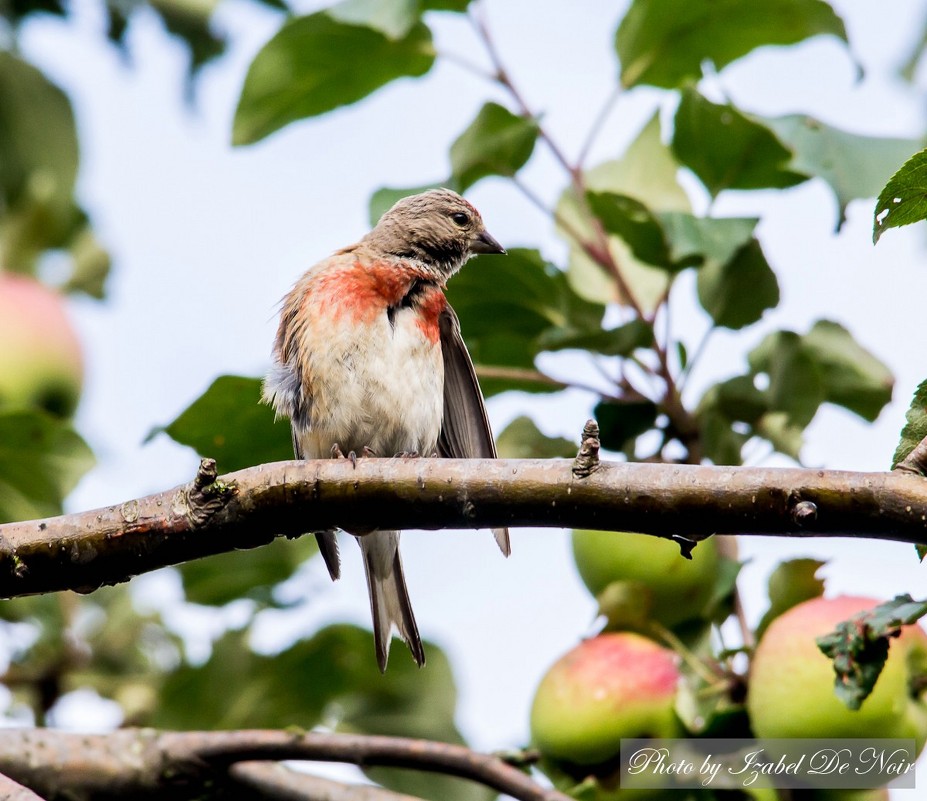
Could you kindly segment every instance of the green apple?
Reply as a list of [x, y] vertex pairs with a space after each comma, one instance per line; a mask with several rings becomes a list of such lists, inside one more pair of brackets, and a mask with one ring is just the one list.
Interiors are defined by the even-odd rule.
[[631, 632], [605, 633], [581, 643], [558, 660], [544, 676], [535, 694], [531, 712], [532, 742], [547, 759], [563, 760], [576, 765], [594, 765], [611, 759], [619, 754], [621, 738], [678, 736], [680, 728], [674, 709], [679, 672], [675, 653], [645, 637]]
[[33, 278], [21, 275], [0, 272], [0, 406], [8, 405], [42, 408], [58, 416], [67, 417], [74, 413], [80, 395], [83, 377], [83, 362], [80, 344], [66, 312], [61, 295]]
[[574, 558], [581, 578], [591, 593], [597, 597], [611, 582], [632, 581], [645, 584], [651, 593], [650, 617], [669, 627], [699, 616], [704, 612], [713, 594], [720, 558], [715, 537], [702, 541], [694, 548], [691, 560], [682, 558], [678, 544], [668, 539], [635, 533], [575, 530], [572, 537]]
[[927, 671], [927, 634], [917, 625], [905, 626], [900, 636], [891, 640], [888, 659], [872, 693], [857, 712], [848, 709], [834, 693], [834, 673], [831, 661], [818, 649], [814, 639], [832, 631], [837, 624], [859, 612], [877, 605], [878, 601], [863, 597], [844, 596], [831, 599], [815, 598], [799, 604], [774, 620], [766, 631], [756, 650], [750, 671], [747, 709], [755, 735], [762, 738], [830, 738], [853, 737], [915, 739], [919, 752], [927, 738], [927, 699], [924, 688]]

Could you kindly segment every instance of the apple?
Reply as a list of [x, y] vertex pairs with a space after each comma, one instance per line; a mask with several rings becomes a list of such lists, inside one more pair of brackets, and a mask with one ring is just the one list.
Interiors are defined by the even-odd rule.
[[872, 693], [857, 711], [849, 710], [834, 693], [834, 673], [831, 661], [818, 649], [814, 639], [830, 632], [842, 621], [861, 611], [878, 605], [878, 601], [864, 597], [843, 596], [832, 599], [816, 598], [797, 605], [774, 620], [766, 631], [756, 650], [750, 671], [747, 708], [754, 732], [759, 738], [835, 738], [864, 736], [868, 738], [913, 738], [920, 752], [927, 738], [927, 699], [924, 688], [927, 671], [927, 633], [917, 625], [904, 626], [900, 637], [891, 639], [888, 659]]
[[720, 561], [718, 545], [715, 538], [702, 541], [693, 549], [691, 561], [681, 556], [679, 545], [668, 539], [635, 533], [574, 530], [572, 537], [574, 559], [583, 582], [594, 596], [598, 596], [609, 584], [619, 581], [633, 581], [645, 584], [651, 592], [650, 617], [669, 627], [700, 616], [705, 610], [712, 597]]
[[618, 756], [621, 738], [678, 736], [681, 730], [674, 708], [679, 674], [676, 653], [632, 631], [602, 634], [582, 642], [558, 660], [543, 677], [534, 697], [530, 719], [532, 742], [547, 759], [565, 761], [577, 765], [596, 765]]
[[83, 379], [83, 362], [80, 344], [66, 312], [61, 295], [33, 278], [23, 275], [0, 272], [0, 406], [39, 407], [60, 417], [68, 417], [73, 414], [79, 398]]

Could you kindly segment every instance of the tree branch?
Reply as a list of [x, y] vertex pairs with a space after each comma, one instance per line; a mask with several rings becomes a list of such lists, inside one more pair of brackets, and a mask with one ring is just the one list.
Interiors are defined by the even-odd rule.
[[361, 458], [354, 468], [349, 460], [282, 461], [245, 469], [208, 482], [211, 460], [205, 460], [198, 477], [190, 484], [102, 509], [34, 521], [0, 525], [0, 598], [68, 589], [86, 592], [157, 568], [231, 550], [258, 547], [275, 539], [338, 526], [357, 532], [379, 528], [483, 528], [505, 526], [579, 527], [701, 539], [713, 534], [862, 537], [927, 544], [927, 480], [903, 472], [867, 473], [790, 468], [755, 468], [602, 462], [586, 476], [574, 473], [571, 460], [533, 460], [395, 459]]
[[[159, 732], [149, 729], [121, 729], [108, 734], [86, 735], [47, 729], [0, 729], [0, 771], [49, 799], [74, 801], [118, 797], [180, 799], [198, 797], [205, 785], [220, 782], [231, 767], [256, 760], [304, 760], [348, 763], [366, 767], [383, 766], [409, 768], [470, 779], [521, 801], [569, 801], [567, 796], [537, 784], [524, 773], [495, 756], [473, 752], [463, 746], [432, 741], [380, 736], [288, 732], [265, 730], [202, 732]], [[376, 800], [411, 801], [408, 796], [379, 794]]]
[[10, 778], [5, 775], [0, 774], [0, 797], [5, 801], [44, 801], [41, 797], [28, 788]]
[[295, 771], [275, 762], [237, 762], [229, 768], [228, 775], [235, 783], [236, 789], [247, 790], [252, 801], [422, 801], [416, 797], [394, 792], [377, 786], [349, 784]]

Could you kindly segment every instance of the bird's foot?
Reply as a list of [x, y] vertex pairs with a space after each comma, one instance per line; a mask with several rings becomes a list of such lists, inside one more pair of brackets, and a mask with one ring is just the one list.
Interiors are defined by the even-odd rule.
[[345, 456], [338, 443], [335, 443], [331, 449], [331, 454], [332, 458], [342, 459], [346, 459], [350, 460], [354, 469], [356, 469], [357, 461], [357, 454], [352, 450]]
[[362, 450], [365, 457], [373, 458], [377, 458], [378, 454], [368, 446], [364, 446]]
[[417, 458], [421, 455], [416, 451], [403, 451], [395, 454], [394, 458]]

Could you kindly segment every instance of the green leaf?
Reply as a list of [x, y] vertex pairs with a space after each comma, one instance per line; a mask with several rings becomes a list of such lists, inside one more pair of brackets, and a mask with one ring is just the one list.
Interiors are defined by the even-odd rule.
[[783, 144], [770, 129], [746, 116], [730, 104], [720, 105], [712, 103], [692, 88], [683, 91], [682, 98], [676, 113], [672, 144], [673, 152], [680, 162], [694, 171], [713, 197], [727, 189], [753, 189], [789, 187], [806, 180], [807, 176], [791, 170], [792, 151]]
[[448, 11], [460, 13], [466, 12], [471, 0], [422, 0], [422, 9], [425, 11], [429, 10], [440, 11]]
[[768, 376], [769, 386], [765, 393], [770, 410], [788, 413], [790, 421], [804, 428], [813, 418], [826, 396], [821, 369], [815, 360], [804, 348], [802, 338], [794, 332], [780, 331], [768, 335], [748, 356], [749, 365], [755, 374], [764, 374]]
[[700, 409], [697, 415], [701, 445], [705, 456], [716, 465], [740, 465], [742, 461], [742, 449], [749, 436], [733, 429], [731, 424], [731, 420], [709, 405], [705, 409]]
[[73, 113], [67, 96], [36, 69], [8, 52], [0, 50], [0, 137], [0, 208], [15, 206], [25, 194], [41, 194], [57, 205], [70, 205], [78, 167], [78, 143]]
[[634, 0], [616, 32], [616, 48], [621, 64], [621, 81], [626, 88], [642, 83], [668, 88], [677, 88], [701, 77], [703, 61], [711, 61], [718, 70], [763, 45], [790, 45], [819, 34], [830, 34], [846, 41], [847, 35], [842, 21], [828, 4], [820, 0], [752, 0]]
[[654, 342], [652, 325], [638, 318], [636, 318], [614, 329], [584, 330], [577, 330], [566, 328], [553, 328], [543, 332], [539, 337], [538, 344], [542, 350], [555, 351], [570, 349], [580, 349], [608, 356], [628, 356], [637, 349], [650, 346]]
[[709, 314], [716, 325], [736, 330], [758, 321], [766, 310], [777, 306], [780, 298], [778, 282], [766, 259], [759, 242], [753, 238], [726, 262], [710, 260], [698, 271], [697, 290], [700, 303]]
[[449, 152], [453, 177], [460, 191], [464, 191], [482, 178], [492, 175], [513, 176], [530, 159], [538, 134], [538, 127], [534, 121], [514, 114], [504, 107], [490, 101], [484, 105], [473, 122], [453, 143]]
[[800, 461], [800, 452], [804, 442], [803, 432], [805, 426], [792, 420], [789, 414], [785, 412], [768, 412], [761, 417], [754, 426], [755, 433], [764, 438], [779, 452], [788, 456], [796, 461]]
[[172, 422], [163, 428], [155, 429], [148, 438], [162, 431], [179, 443], [193, 448], [199, 455], [216, 459], [220, 472], [230, 472], [254, 465], [294, 458], [289, 425], [282, 421], [275, 423], [273, 410], [260, 402], [261, 392], [261, 379], [236, 376], [221, 376], [214, 381], [208, 389]]
[[219, 4], [219, 0], [150, 0], [150, 5], [162, 19], [168, 31], [184, 41], [191, 53], [191, 71], [195, 71], [204, 64], [222, 53], [226, 44], [224, 36], [215, 33], [211, 23], [212, 14]]
[[817, 572], [827, 563], [809, 558], [800, 558], [780, 563], [769, 577], [768, 588], [770, 605], [756, 630], [756, 637], [758, 641], [774, 619], [800, 603], [822, 595], [825, 587], [824, 580], [817, 578]]
[[394, 204], [403, 198], [447, 185], [449, 182], [440, 182], [421, 186], [405, 188], [395, 188], [383, 187], [375, 191], [369, 202], [369, 218], [371, 227], [375, 226], [384, 213], [390, 209]]
[[645, 630], [652, 617], [653, 599], [653, 590], [646, 582], [634, 580], [620, 580], [609, 583], [596, 597], [598, 614], [606, 618], [608, 628], [614, 630], [624, 630], [628, 629]]
[[575, 456], [579, 447], [574, 441], [560, 437], [549, 437], [541, 432], [531, 418], [523, 415], [512, 421], [497, 437], [497, 447], [500, 458], [556, 458], [560, 457], [571, 458]]
[[751, 242], [759, 218], [730, 218], [698, 217], [682, 212], [662, 212], [657, 215], [670, 245], [670, 260], [678, 266], [699, 266], [720, 269], [731, 260], [740, 249]]
[[250, 65], [236, 113], [233, 128], [233, 143], [237, 145], [254, 143], [296, 120], [321, 114], [358, 101], [389, 82], [404, 76], [420, 77], [432, 67], [435, 57], [430, 31], [423, 23], [416, 23], [404, 38], [393, 40], [373, 28], [347, 24], [337, 21], [324, 11], [314, 14], [289, 20], [261, 50]]
[[848, 330], [838, 323], [826, 320], [816, 321], [812, 328], [803, 338], [803, 347], [815, 361], [820, 370], [827, 401], [844, 407], [870, 422], [874, 421], [892, 398], [894, 379], [888, 367], [856, 342]]
[[203, 605], [222, 606], [240, 598], [250, 598], [264, 605], [273, 604], [273, 590], [276, 585], [290, 577], [300, 565], [318, 551], [314, 537], [304, 536], [296, 540], [290, 540], [279, 537], [269, 544], [257, 548], [239, 551], [233, 551], [184, 563], [177, 568], [182, 580], [186, 597], [189, 602]]
[[593, 415], [600, 427], [600, 440], [603, 447], [613, 451], [623, 451], [628, 448], [634, 439], [654, 427], [658, 412], [656, 405], [649, 401], [618, 403], [603, 401], [596, 405]]
[[701, 403], [715, 408], [731, 421], [742, 421], [752, 424], [757, 422], [768, 410], [768, 402], [765, 394], [756, 387], [752, 376], [738, 376], [719, 383], [707, 391]]
[[839, 624], [833, 633], [816, 638], [819, 649], [833, 661], [835, 674], [835, 693], [849, 709], [857, 710], [872, 691], [888, 656], [890, 638], [898, 635], [903, 625], [914, 623], [927, 613], [927, 602], [916, 602], [908, 595], [899, 595], [892, 600], [856, 614], [850, 619]]
[[848, 203], [853, 199], [877, 197], [886, 178], [914, 150], [922, 145], [922, 140], [864, 136], [837, 129], [807, 115], [790, 115], [776, 118], [757, 118], [774, 131], [780, 140], [792, 150], [794, 155], [788, 166], [792, 170], [803, 175], [818, 177], [826, 181], [834, 192], [838, 205], [838, 228], [844, 223]]
[[619, 236], [630, 248], [635, 257], [649, 264], [669, 269], [674, 267], [670, 257], [669, 247], [662, 226], [656, 217], [643, 203], [628, 196], [607, 192], [602, 193], [587, 192], [587, 200], [592, 211], [598, 218], [607, 232]]
[[367, 27], [378, 31], [391, 40], [403, 39], [420, 20], [418, 0], [342, 0], [327, 9], [327, 13], [338, 22]]
[[[477, 258], [449, 282], [448, 299], [460, 318], [462, 333], [478, 370], [482, 366], [534, 370], [534, 357], [540, 350], [540, 337], [551, 329], [586, 332], [600, 330], [604, 307], [581, 300], [571, 289], [564, 274], [545, 261], [538, 251], [514, 248], [506, 256], [484, 261]], [[481, 379], [481, 386], [486, 396], [508, 389], [524, 389], [530, 391], [554, 391], [559, 387], [510, 381]]]
[[81, 437], [65, 422], [37, 410], [0, 409], [0, 522], [19, 521], [62, 514], [62, 501], [94, 463], [93, 453]]
[[924, 380], [916, 389], [909, 408], [906, 413], [906, 422], [902, 430], [900, 440], [892, 459], [892, 469], [907, 457], [910, 453], [927, 435], [927, 380]]
[[894, 174], [879, 194], [874, 214], [873, 242], [877, 243], [882, 234], [889, 228], [904, 226], [927, 218], [927, 148], [911, 156]]
[[[661, 138], [659, 116], [656, 112], [644, 127], [619, 160], [606, 162], [584, 173], [584, 185], [592, 192], [609, 192], [635, 199], [657, 214], [670, 211], [691, 212], [691, 203], [677, 179], [679, 165]], [[578, 198], [571, 188], [561, 195], [557, 208], [558, 217], [565, 224], [558, 227], [558, 232], [567, 242], [570, 248], [568, 275], [570, 284], [579, 296], [599, 303], [624, 302], [613, 277], [589, 257], [574, 239], [573, 232], [579, 234], [585, 242], [596, 242], [593, 218], [584, 198]], [[625, 282], [645, 311], [651, 311], [664, 295], [670, 279], [666, 272], [636, 258], [627, 244], [618, 236], [609, 236], [609, 252], [620, 267]]]

